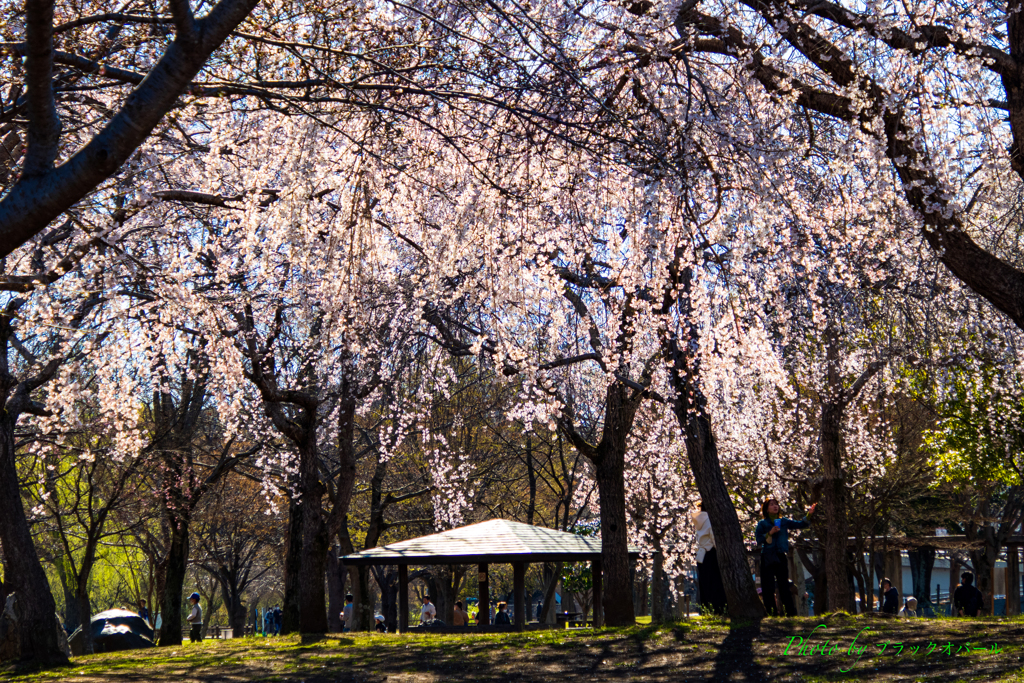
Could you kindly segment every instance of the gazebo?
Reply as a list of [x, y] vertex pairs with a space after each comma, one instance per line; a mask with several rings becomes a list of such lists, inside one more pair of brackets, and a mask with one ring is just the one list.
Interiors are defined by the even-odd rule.
[[[594, 598], [594, 626], [603, 626], [601, 554], [601, 540], [502, 519], [495, 519], [343, 556], [340, 560], [348, 566], [397, 565], [399, 576], [399, 633], [408, 632], [408, 569], [410, 565], [434, 565], [477, 564], [479, 571], [479, 612], [486, 625], [489, 615], [488, 565], [493, 564], [509, 564], [513, 565], [514, 630], [524, 630], [526, 625], [525, 580], [527, 564], [534, 562], [591, 562]], [[629, 555], [634, 556], [639, 552], [631, 546]]]

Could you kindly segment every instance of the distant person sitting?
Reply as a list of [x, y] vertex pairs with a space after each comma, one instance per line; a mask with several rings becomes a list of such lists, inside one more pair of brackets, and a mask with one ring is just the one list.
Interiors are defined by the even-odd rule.
[[954, 592], [953, 598], [954, 614], [960, 616], [976, 617], [983, 608], [983, 596], [980, 590], [973, 585], [974, 577], [972, 572], [964, 572], [961, 576], [961, 582]]
[[460, 600], [455, 603], [455, 608], [453, 612], [453, 620], [452, 622], [454, 626], [468, 626], [468, 614], [463, 609], [463, 604]]
[[495, 617], [494, 623], [497, 625], [508, 625], [512, 623], [509, 615], [507, 611], [507, 602], [499, 602], [497, 606], [498, 607], [498, 611]]
[[900, 611], [899, 616], [906, 618], [912, 618], [917, 617], [917, 609], [918, 603], [917, 599], [913, 597], [910, 597], [905, 600], [904, 608]]
[[375, 616], [375, 631], [381, 633], [386, 633], [387, 629], [385, 623], [385, 619], [383, 615], [379, 614]]
[[899, 610], [899, 593], [888, 578], [883, 578], [881, 582], [882, 598], [881, 613], [896, 616]]
[[429, 596], [424, 596], [423, 601], [423, 605], [421, 609], [420, 622], [422, 624], [430, 623], [434, 621], [436, 617], [436, 607], [433, 605]]

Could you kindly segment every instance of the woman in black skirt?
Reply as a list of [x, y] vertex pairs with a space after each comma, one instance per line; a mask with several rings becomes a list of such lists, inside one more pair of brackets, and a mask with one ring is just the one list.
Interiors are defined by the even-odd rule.
[[705, 611], [717, 614], [725, 614], [727, 603], [719, 567], [714, 536], [708, 514], [704, 510], [704, 506], [702, 502], [699, 511], [692, 513], [694, 525], [696, 531], [697, 553], [696, 557], [697, 563], [698, 582], [700, 603]]

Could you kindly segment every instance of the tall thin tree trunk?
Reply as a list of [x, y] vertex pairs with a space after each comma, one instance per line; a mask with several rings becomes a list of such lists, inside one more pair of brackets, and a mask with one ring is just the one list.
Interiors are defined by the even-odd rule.
[[825, 554], [824, 561], [828, 587], [828, 600], [832, 609], [846, 609], [851, 597], [847, 575], [847, 522], [846, 485], [842, 462], [842, 422], [846, 404], [840, 369], [840, 357], [838, 332], [830, 322], [825, 331], [826, 341], [826, 374], [827, 394], [821, 408], [819, 435], [819, 448], [824, 478], [823, 495], [824, 520], [828, 532], [824, 537]]
[[529, 491], [529, 495], [527, 513], [527, 524], [533, 525], [536, 508], [537, 482], [537, 476], [533, 461], [532, 450], [532, 436], [527, 433], [526, 454], [526, 459]]
[[298, 632], [300, 628], [300, 597], [299, 593], [300, 581], [300, 569], [302, 550], [303, 507], [293, 497], [289, 497], [289, 514], [284, 547], [283, 570], [284, 594], [282, 609], [282, 622], [281, 631], [282, 635]]
[[659, 544], [655, 549], [652, 565], [651, 592], [651, 623], [660, 623], [665, 621], [667, 616], [667, 606], [668, 587], [667, 580], [664, 570], [664, 556]]
[[60, 647], [57, 630], [56, 606], [47, 577], [36, 552], [27, 518], [24, 512], [16, 467], [15, 428], [17, 416], [6, 410], [0, 415], [0, 546], [2, 550], [7, 592], [16, 592], [19, 615], [18, 625], [22, 660], [45, 665], [65, 665], [70, 662]]
[[847, 554], [846, 485], [842, 469], [840, 439], [842, 411], [837, 405], [827, 403], [822, 409], [820, 433], [821, 438], [820, 453], [824, 474], [824, 494], [822, 502], [825, 524], [828, 530], [824, 537], [825, 551], [824, 564], [829, 588], [828, 600], [833, 609], [845, 609], [850, 600], [847, 578], [846, 558]]
[[604, 593], [603, 602], [606, 626], [626, 626], [635, 624], [633, 596], [630, 578], [630, 562], [628, 554], [628, 536], [624, 478], [624, 448], [605, 447], [604, 440], [598, 448], [594, 465], [599, 497], [601, 519], [602, 565], [604, 576]]
[[327, 632], [326, 576], [329, 541], [323, 510], [323, 500], [324, 488], [319, 475], [319, 467], [315, 428], [309, 428], [307, 435], [307, 443], [300, 449], [299, 471], [301, 498], [299, 505], [302, 509], [302, 550], [299, 566], [299, 628], [302, 633], [318, 634]]
[[336, 633], [342, 631], [341, 615], [344, 605], [344, 589], [343, 566], [338, 558], [341, 554], [340, 546], [336, 544], [328, 555], [327, 574], [328, 606], [328, 622], [330, 631]]
[[918, 609], [922, 611], [932, 609], [930, 586], [932, 571], [936, 554], [936, 549], [932, 547], [923, 547], [908, 551], [914, 596], [918, 602]]
[[709, 418], [702, 411], [698, 413], [687, 411], [681, 414], [677, 407], [676, 414], [684, 433], [686, 450], [697, 487], [715, 532], [715, 542], [723, 585], [727, 601], [729, 615], [734, 618], [755, 619], [765, 616], [765, 607], [757, 595], [737, 514], [725, 483]]
[[692, 272], [688, 269], [671, 273], [673, 286], [682, 288], [682, 294], [667, 293], [665, 313], [669, 314], [673, 307], [678, 308], [679, 324], [685, 332], [685, 338], [681, 338], [670, 315], [661, 336], [661, 347], [668, 365], [670, 383], [675, 394], [671, 405], [683, 436], [688, 459], [697, 487], [714, 530], [719, 566], [729, 614], [732, 618], [757, 619], [766, 616], [765, 607], [757, 594], [747, 557], [746, 547], [737, 514], [724, 480], [706, 399], [699, 385], [699, 369], [689, 350], [698, 340], [699, 332], [691, 319], [692, 303], [689, 294], [692, 283]]
[[161, 608], [162, 620], [160, 646], [180, 645], [182, 641], [182, 608], [185, 598], [184, 591], [189, 551], [189, 533], [190, 521], [187, 514], [176, 514], [169, 510], [170, 543], [167, 556]]

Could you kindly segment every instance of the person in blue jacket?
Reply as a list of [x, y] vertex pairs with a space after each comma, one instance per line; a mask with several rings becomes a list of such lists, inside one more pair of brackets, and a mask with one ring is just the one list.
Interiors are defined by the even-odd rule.
[[789, 549], [787, 530], [792, 529], [802, 529], [809, 526], [808, 517], [815, 511], [816, 503], [809, 508], [806, 516], [800, 521], [779, 517], [780, 507], [776, 499], [770, 498], [765, 501], [761, 508], [763, 519], [758, 522], [755, 532], [756, 541], [761, 553], [761, 574], [762, 596], [768, 615], [778, 616], [778, 610], [775, 597], [777, 587], [786, 616], [797, 616], [797, 611], [792, 593], [789, 589], [788, 553]]

